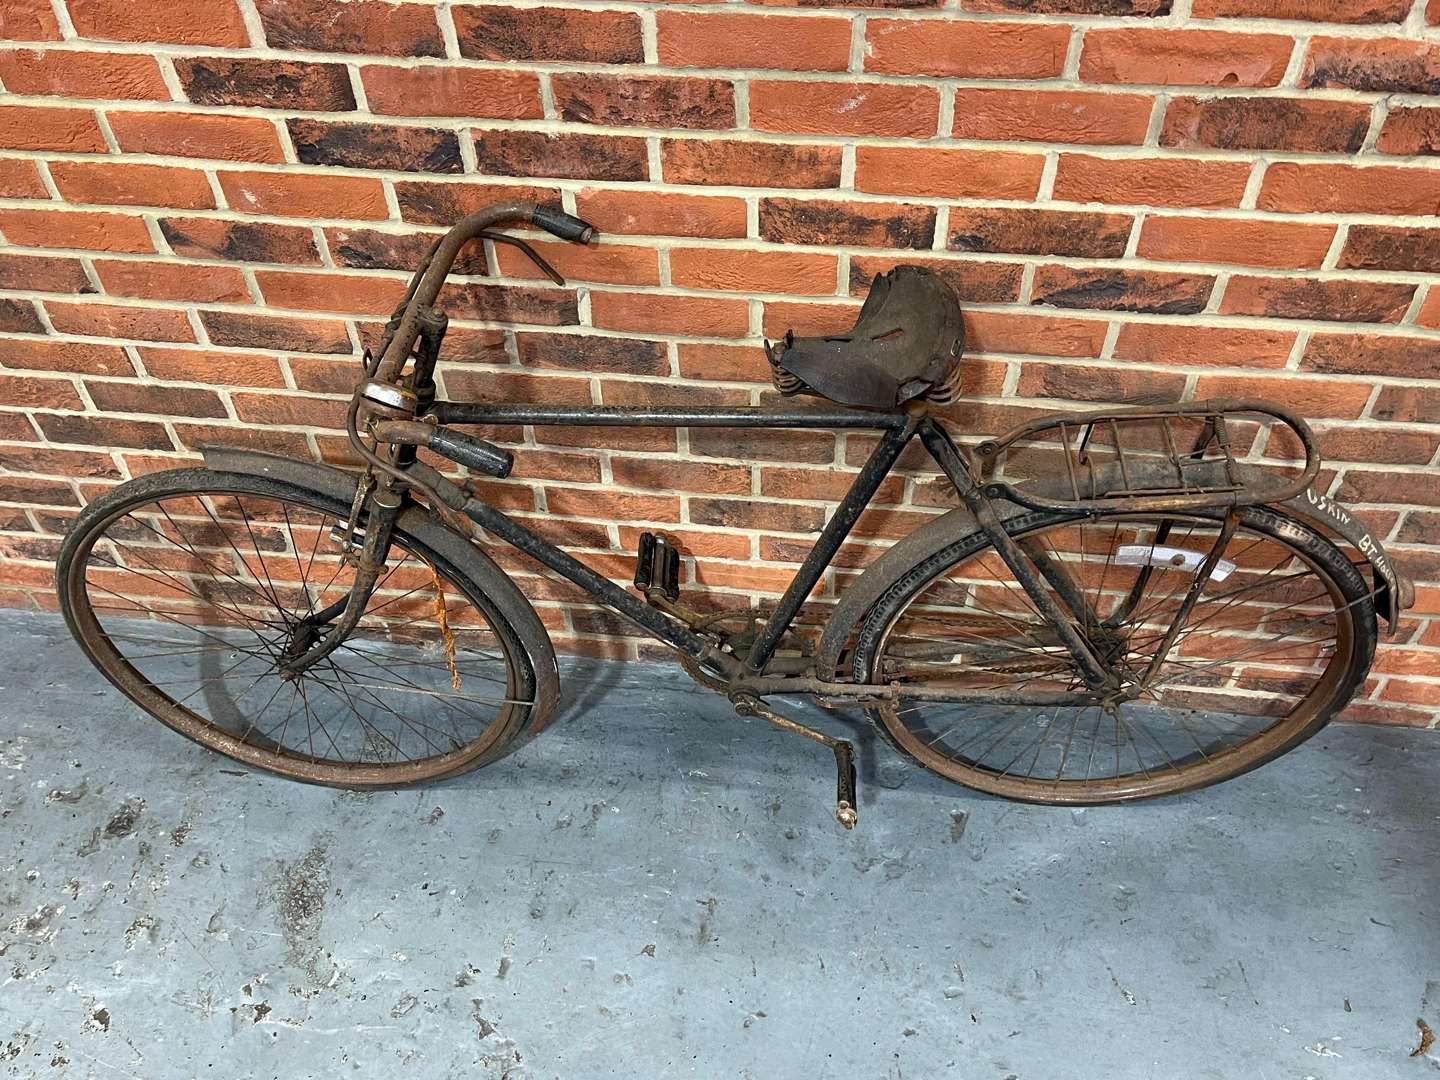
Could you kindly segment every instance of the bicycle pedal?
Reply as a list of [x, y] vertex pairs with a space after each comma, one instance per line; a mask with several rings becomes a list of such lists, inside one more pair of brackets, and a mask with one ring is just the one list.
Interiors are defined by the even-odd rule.
[[669, 539], [653, 533], [645, 532], [640, 535], [634, 583], [635, 587], [647, 596], [654, 592], [671, 601], [677, 600], [679, 596], [679, 575], [680, 563], [678, 551]]

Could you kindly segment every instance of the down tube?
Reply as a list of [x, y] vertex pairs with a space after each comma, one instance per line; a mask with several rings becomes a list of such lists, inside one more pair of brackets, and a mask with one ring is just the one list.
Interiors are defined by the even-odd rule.
[[760, 672], [773, 655], [780, 639], [788, 629], [812, 590], [899, 456], [917, 430], [917, 422], [911, 418], [902, 428], [886, 432], [857, 476], [852, 486], [827, 524], [755, 641], [745, 662], [746, 670]]
[[471, 498], [462, 506], [462, 512], [486, 530], [577, 585], [605, 605], [616, 611], [663, 641], [699, 660], [713, 660], [714, 649], [686, 627], [636, 599], [592, 569], [480, 500]]

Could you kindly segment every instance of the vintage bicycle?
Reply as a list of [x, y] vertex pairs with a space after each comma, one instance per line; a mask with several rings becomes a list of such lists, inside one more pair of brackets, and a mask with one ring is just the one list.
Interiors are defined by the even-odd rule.
[[[966, 452], [941, 417], [956, 412], [964, 336], [959, 299], [940, 276], [908, 265], [877, 277], [850, 333], [766, 344], [780, 398], [756, 407], [614, 407], [436, 400], [435, 369], [448, 322], [436, 301], [462, 247], [480, 239], [516, 244], [560, 284], [564, 281], [525, 240], [495, 230], [503, 223], [530, 225], [565, 240], [589, 243], [593, 227], [555, 208], [505, 201], [467, 216], [430, 247], [374, 356], [368, 349], [346, 421], [359, 472], [244, 449], [205, 447], [203, 465], [131, 479], [88, 505], [70, 529], [57, 561], [60, 606], [81, 648], [110, 682], [162, 723], [233, 759], [303, 781], [359, 788], [434, 782], [495, 761], [546, 726], [561, 699], [556, 656], [542, 617], [490, 552], [505, 542], [672, 649], [692, 678], [728, 697], [735, 710], [820, 741], [836, 755], [838, 821], [852, 827], [857, 809], [852, 745], [776, 712], [773, 699], [789, 694], [862, 709], [897, 748], [946, 778], [1008, 798], [1088, 805], [1186, 791], [1238, 775], [1292, 749], [1340, 713], [1367, 675], [1382, 615], [1392, 629], [1414, 596], [1411, 584], [1354, 516], [1312, 488], [1321, 463], [1308, 425], [1288, 410], [1259, 400], [1218, 400], [1039, 416]], [[677, 543], [657, 531], [641, 535], [632, 592], [549, 541], [421, 458], [422, 447], [476, 475], [505, 478], [514, 464], [511, 451], [456, 429], [462, 425], [789, 428], [865, 433], [874, 446], [778, 601], [763, 610], [682, 603]], [[806, 604], [901, 453], [918, 439], [957, 503], [888, 548], [825, 602]], [[792, 407], [783, 396], [822, 397], [823, 407]], [[1038, 463], [1026, 480], [1014, 464], [1025, 453]]]

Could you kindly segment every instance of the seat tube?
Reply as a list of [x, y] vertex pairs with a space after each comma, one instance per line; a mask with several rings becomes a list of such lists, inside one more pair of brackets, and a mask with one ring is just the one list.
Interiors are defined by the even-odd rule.
[[777, 645], [884, 479], [917, 430], [913, 418], [902, 427], [887, 430], [856, 477], [852, 486], [830, 519], [754, 642], [745, 661], [746, 671], [760, 672], [773, 655]]
[[995, 546], [996, 551], [1075, 661], [1084, 680], [1091, 689], [1100, 689], [1114, 684], [1114, 677], [1105, 668], [1076, 627], [1076, 615], [1066, 613], [1057, 603], [1019, 544], [1008, 534], [990, 502], [981, 492], [971, 475], [968, 464], [946, 431], [936, 422], [928, 418], [920, 425], [919, 434], [928, 451], [955, 486], [963, 502]]

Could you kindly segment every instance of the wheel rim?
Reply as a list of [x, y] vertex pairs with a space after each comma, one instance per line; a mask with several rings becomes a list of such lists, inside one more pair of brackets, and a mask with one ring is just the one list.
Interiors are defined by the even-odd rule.
[[[1269, 760], [1321, 718], [1347, 673], [1354, 640], [1353, 614], [1334, 576], [1298, 547], [1255, 525], [1243, 524], [1222, 555], [1234, 565], [1223, 580], [1207, 580], [1169, 658], [1155, 673], [1150, 692], [1109, 711], [1099, 706], [942, 705], [907, 699], [878, 708], [886, 728], [904, 749], [941, 775], [1009, 797], [1061, 803], [1089, 803], [1148, 796], [1202, 786]], [[888, 682], [1005, 690], [1038, 695], [1084, 689], [1072, 661], [990, 547], [982, 545], [919, 585], [874, 641], [874, 659], [861, 668]], [[1195, 581], [1194, 568], [1164, 567], [1146, 549], [1176, 548], [1204, 555], [1220, 526], [1215, 519], [1138, 516], [1044, 523], [1014, 535], [1042, 545], [1083, 584], [1086, 598], [1103, 618], [1118, 615], [1109, 631], [1091, 630], [1090, 639], [1114, 638], [1107, 646], [1120, 663], [1142, 671], [1189, 584]], [[1143, 566], [1122, 565], [1115, 560], [1118, 549], [1140, 546]], [[1167, 519], [1173, 526], [1164, 543], [1155, 543], [1158, 525]], [[952, 651], [941, 666], [927, 659], [928, 655]], [[1148, 582], [1137, 597], [1134, 590], [1148, 566]]]
[[[123, 505], [93, 527], [71, 561], [67, 588], [80, 639], [102, 671], [127, 695], [170, 726], [231, 757], [301, 779], [357, 785], [406, 783], [462, 770], [508, 735], [518, 711], [527, 705], [510, 643], [448, 567], [397, 533], [385, 571], [351, 640], [295, 680], [280, 678], [277, 660], [305, 628], [304, 618], [345, 595], [354, 570], [342, 561], [344, 517], [334, 506], [217, 486], [209, 489], [148, 496]], [[455, 647], [452, 667], [438, 620], [441, 607]]]

